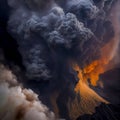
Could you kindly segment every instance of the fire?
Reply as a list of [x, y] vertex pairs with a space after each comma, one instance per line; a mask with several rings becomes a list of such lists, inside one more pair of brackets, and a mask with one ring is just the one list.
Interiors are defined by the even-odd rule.
[[[113, 24], [114, 30], [115, 30], [115, 34], [114, 38], [101, 49], [101, 57], [99, 59], [92, 62], [87, 66], [86, 66], [82, 69], [78, 68], [80, 67], [76, 65], [74, 68], [75, 70], [79, 72], [78, 77], [80, 80], [85, 82], [88, 83], [88, 78], [90, 81], [91, 85], [96, 86], [97, 86], [97, 82], [99, 79], [100, 74], [102, 74], [108, 70], [113, 68], [115, 63], [113, 62], [112, 64], [111, 59], [112, 61], [114, 57], [115, 59], [115, 56], [118, 51], [119, 46], [120, 42], [119, 40], [120, 34], [120, 27], [118, 27], [119, 25], [119, 12], [115, 12], [115, 11], [119, 11], [119, 1], [118, 3], [114, 9], [112, 11], [112, 16], [110, 17]], [[79, 89], [78, 88], [77, 86], [79, 86], [78, 84], [76, 87], [75, 89]]]
[[[100, 77], [96, 76], [100, 73], [98, 72], [94, 72], [95, 70], [99, 69], [97, 67], [97, 65], [101, 63], [102, 62], [96, 61], [93, 62], [93, 63], [88, 66], [83, 69], [85, 70], [80, 69], [80, 68], [77, 64], [74, 68], [78, 73], [79, 82], [77, 84], [75, 88], [75, 92], [79, 94], [76, 95], [80, 95], [80, 101], [76, 100], [78, 99], [76, 97], [75, 100], [70, 104], [72, 104], [69, 112], [70, 112], [71, 118], [74, 120], [75, 120], [76, 116], [78, 117], [78, 116], [86, 114], [93, 114], [95, 111], [95, 107], [99, 106], [101, 102], [104, 103], [108, 104], [109, 102], [107, 101], [96, 93], [93, 89], [91, 89], [87, 83], [87, 78], [91, 78], [92, 80], [96, 80]], [[104, 69], [101, 68], [100, 72], [104, 72], [103, 71]], [[93, 75], [93, 71], [94, 73]]]
[[92, 62], [91, 64], [87, 66], [82, 70], [83, 80], [83, 81], [87, 82], [88, 79], [90, 79], [91, 84], [94, 86], [98, 85], [97, 84], [98, 79], [99, 81], [99, 75], [105, 72], [105, 68], [108, 62], [109, 61], [104, 60], [106, 59], [100, 59], [102, 60], [97, 60]]
[[[90, 88], [88, 82], [88, 78], [90, 81], [91, 85], [96, 86], [99, 79], [99, 75], [105, 72], [106, 71], [110, 61], [113, 57], [113, 53], [112, 52], [114, 47], [112, 47], [112, 45], [114, 46], [114, 40], [111, 40], [110, 42], [101, 49], [101, 55], [100, 59], [96, 60], [92, 62], [87, 66], [86, 66], [82, 69], [77, 65], [74, 66], [74, 70], [78, 72], [78, 76], [79, 80], [77, 84], [74, 89], [76, 93], [79, 93], [80, 97], [80, 102], [76, 102], [76, 98], [72, 105], [73, 108], [69, 108], [71, 109], [71, 114], [75, 112], [77, 114], [75, 115], [93, 114], [95, 111], [95, 107], [99, 105], [102, 102], [107, 104], [110, 103], [96, 93], [93, 89]], [[77, 116], [71, 116], [74, 118]], [[75, 108], [77, 109], [75, 110], [74, 108]], [[75, 107], [76, 106], [77, 106], [79, 107]], [[72, 111], [73, 109], [74, 111]], [[111, 47], [111, 50], [110, 48]]]
[[[74, 68], [77, 72], [78, 70], [78, 76], [79, 80], [85, 82], [87, 84], [88, 84], [88, 80], [90, 80], [91, 85], [96, 86], [97, 86], [97, 83], [99, 79], [100, 74], [102, 74], [106, 71], [107, 71], [109, 66], [109, 62], [111, 61], [114, 56], [114, 54], [116, 50], [115, 47], [116, 49], [115, 45], [116, 47], [116, 42], [114, 38], [113, 40], [112, 40], [101, 49], [101, 55], [100, 59], [96, 60], [92, 62], [87, 66], [86, 66], [82, 69], [78, 68], [80, 67], [76, 65]], [[79, 81], [78, 84], [76, 86], [75, 91], [78, 91], [79, 87], [78, 88], [79, 84]]]
[[[89, 87], [89, 84], [88, 79], [90, 80], [90, 84], [94, 86], [97, 86], [97, 83], [99, 79], [100, 74], [102, 74], [107, 71], [107, 70], [111, 68], [110, 66], [110, 62], [114, 57], [117, 47], [116, 39], [115, 38], [113, 39], [101, 49], [101, 57], [99, 59], [92, 62], [87, 66], [86, 66], [82, 69], [77, 65], [73, 66], [74, 70], [78, 72], [78, 76], [79, 80], [76, 86], [75, 87], [74, 91], [80, 95], [80, 101], [77, 101], [77, 97], [72, 103], [72, 107], [70, 108], [71, 112], [70, 110], [71, 115], [73, 115], [74, 112], [75, 114], [75, 116], [72, 116], [70, 117], [74, 119], [77, 115], [92, 114], [95, 112], [95, 108], [97, 105], [98, 107], [101, 102], [104, 103], [108, 104], [109, 102], [97, 94], [94, 90]], [[74, 109], [75, 108], [77, 109]]]
[[[93, 61], [88, 65], [83, 68], [81, 68], [77, 65], [73, 66], [74, 70], [78, 72], [78, 76], [79, 80], [77, 84], [74, 89], [78, 96], [79, 94], [80, 96], [80, 102], [76, 97], [75, 100], [70, 104], [72, 104], [70, 108], [70, 114], [72, 119], [73, 117], [73, 120], [78, 116], [86, 114], [91, 114], [95, 112], [95, 107], [99, 105], [102, 102], [108, 104], [110, 103], [96, 93], [94, 90], [89, 87], [88, 79], [89, 81], [90, 79], [90, 84], [94, 86], [98, 86], [97, 85], [99, 78], [99, 76], [108, 70], [113, 69], [111, 68], [115, 67], [115, 64], [113, 60], [116, 59], [116, 55], [117, 55], [120, 42], [119, 40], [120, 34], [119, 19], [118, 21], [119, 16], [119, 12], [115, 12], [118, 11], [119, 11], [119, 3], [112, 11], [111, 19], [112, 21], [115, 32], [115, 34], [114, 38], [101, 49], [101, 57], [97, 60]], [[101, 87], [105, 87], [104, 86], [102, 83], [102, 82], [98, 84], [101, 84]], [[117, 62], [116, 60], [115, 62]]]

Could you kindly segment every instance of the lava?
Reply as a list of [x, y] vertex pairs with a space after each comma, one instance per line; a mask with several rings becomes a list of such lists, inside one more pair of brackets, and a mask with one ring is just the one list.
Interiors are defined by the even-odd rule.
[[[105, 45], [101, 50], [101, 57], [99, 59], [92, 62], [88, 65], [83, 68], [83, 69], [81, 68], [77, 65], [73, 66], [74, 70], [78, 72], [78, 78], [79, 80], [77, 84], [74, 89], [77, 94], [80, 94], [80, 102], [78, 104], [79, 107], [78, 108], [76, 111], [77, 112], [81, 115], [86, 114], [91, 114], [95, 112], [95, 107], [99, 106], [100, 103], [104, 103], [108, 104], [109, 102], [107, 101], [96, 93], [96, 92], [89, 87], [90, 83], [93, 86], [97, 86], [98, 84], [99, 76], [105, 72], [109, 69], [111, 64], [110, 63], [111, 61], [114, 57], [117, 47], [118, 46], [116, 41], [116, 37], [113, 38], [115, 39], [111, 39], [110, 42]], [[104, 88], [104, 85], [103, 86]]]
[[[88, 80], [90, 80], [91, 85], [96, 86], [97, 86], [97, 83], [99, 79], [99, 76], [104, 73], [104, 72], [108, 70], [108, 67], [110, 67], [109, 64], [112, 59], [113, 59], [115, 51], [116, 51], [116, 43], [115, 39], [113, 39], [101, 49], [101, 55], [100, 59], [94, 61], [90, 64], [89, 65], [84, 67], [84, 68], [80, 70], [79, 68], [80, 67], [76, 65], [74, 69], [77, 71], [79, 71], [78, 78], [82, 81], [86, 82], [88, 85]], [[77, 85], [75, 89], [76, 90], [78, 90]]]
[[[106, 104], [110, 103], [96, 93], [95, 91], [91, 89], [87, 83], [88, 83], [86, 79], [83, 74], [83, 72], [77, 64], [74, 68], [78, 73], [78, 76], [79, 80], [75, 88], [75, 90], [76, 94], [80, 95], [80, 102], [76, 97], [75, 100], [70, 104], [72, 104], [70, 109], [70, 113], [72, 120], [74, 120], [80, 115], [89, 114], [93, 114], [95, 112], [95, 108], [101, 104], [102, 103], [106, 103]], [[88, 70], [90, 72], [92, 70], [94, 70], [94, 67], [97, 66], [97, 61], [93, 62], [89, 67], [89, 70], [88, 68], [84, 70]], [[96, 76], [94, 78], [98, 76], [96, 74]]]
[[[111, 69], [116, 65], [113, 64], [113, 60], [116, 59], [116, 54], [118, 49], [119, 43], [119, 35], [120, 31], [118, 27], [118, 24], [119, 22], [117, 18], [118, 18], [118, 13], [114, 14], [114, 19], [112, 15], [112, 22], [115, 30], [115, 34], [114, 38], [113, 38], [105, 45], [101, 48], [100, 54], [100, 58], [91, 62], [90, 64], [85, 66], [84, 68], [80, 68], [80, 66], [76, 65], [73, 67], [76, 72], [77, 70], [78, 74], [78, 78], [79, 80], [74, 90], [75, 90], [76, 94], [80, 94], [80, 102], [76, 102], [78, 107], [76, 107], [76, 110], [71, 112], [81, 115], [86, 114], [91, 114], [95, 112], [95, 108], [97, 105], [98, 107], [100, 103], [104, 103], [108, 104], [109, 102], [107, 101], [96, 93], [96, 92], [89, 87], [89, 85], [96, 86], [98, 85], [98, 83], [100, 75]], [[104, 87], [104, 85], [101, 80], [101, 86]], [[74, 103], [73, 107], [73, 109], [75, 105]], [[114, 10], [112, 11], [117, 11], [115, 10]], [[74, 116], [73, 118], [75, 118]]]
[[[74, 66], [74, 70], [78, 72], [78, 78], [79, 80], [74, 90], [75, 90], [76, 94], [80, 94], [80, 102], [73, 102], [79, 104], [75, 106], [79, 106], [76, 111], [76, 116], [78, 112], [79, 115], [89, 114], [93, 114], [95, 111], [95, 107], [99, 106], [101, 104], [99, 103], [104, 103], [108, 104], [109, 102], [107, 101], [96, 93], [96, 92], [89, 87], [89, 83], [90, 84], [93, 86], [97, 86], [97, 85], [99, 78], [100, 74], [102, 74], [109, 69], [108, 68], [110, 62], [113, 58], [114, 56], [114, 52], [116, 47], [116, 43], [115, 39], [112, 39], [111, 41], [104, 46], [101, 50], [101, 57], [97, 60], [93, 61], [92, 63], [87, 66], [86, 65], [83, 69], [81, 68], [77, 65]], [[88, 81], [89, 79], [90, 81], [90, 82]], [[74, 105], [73, 106], [74, 108]]]
[[[76, 71], [79, 71], [78, 78], [82, 81], [86, 82], [88, 85], [88, 80], [90, 80], [91, 85], [96, 86], [97, 86], [97, 83], [99, 79], [99, 76], [108, 70], [112, 69], [119, 60], [118, 61], [116, 60], [115, 63], [111, 60], [117, 59], [116, 58], [116, 54], [118, 53], [118, 50], [120, 42], [119, 38], [120, 36], [120, 28], [118, 27], [119, 25], [119, 16], [120, 18], [119, 12], [116, 11], [119, 11], [119, 4], [120, 4], [118, 0], [118, 3], [115, 8], [112, 9], [112, 13], [110, 14], [110, 18], [114, 28], [115, 33], [114, 38], [110, 38], [112, 39], [106, 44], [102, 47], [100, 52], [101, 56], [99, 59], [92, 62], [88, 65], [84, 67], [84, 68], [80, 70], [79, 66], [76, 65], [74, 68]], [[78, 91], [79, 87], [78, 88], [79, 84], [79, 81], [78, 84], [76, 86], [75, 91]]]

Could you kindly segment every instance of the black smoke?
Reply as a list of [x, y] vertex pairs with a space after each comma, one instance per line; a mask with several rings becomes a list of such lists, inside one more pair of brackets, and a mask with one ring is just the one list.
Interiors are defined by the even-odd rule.
[[[30, 87], [34, 90], [39, 94], [42, 101], [53, 110], [54, 109], [51, 102], [51, 97], [56, 103], [59, 110], [59, 116], [63, 118], [70, 119], [69, 115], [69, 111], [67, 105], [69, 99], [73, 99], [77, 96], [78, 99], [81, 99], [74, 92], [74, 88], [78, 80], [77, 78], [77, 74], [72, 68], [73, 63], [77, 63], [81, 68], [88, 64], [92, 61], [100, 58], [100, 52], [101, 48], [111, 40], [114, 36], [115, 33], [112, 23], [108, 17], [113, 6], [117, 0], [43, 0], [9, 0], [5, 3], [1, 0], [1, 5], [7, 5], [6, 8], [2, 8], [2, 12], [0, 12], [0, 16], [5, 16], [0, 18], [2, 21], [6, 21], [4, 27], [1, 26], [4, 24], [0, 24], [2, 31], [5, 31], [5, 35], [1, 37], [4, 38], [1, 43], [1, 46], [8, 61], [13, 61], [13, 64], [18, 65], [22, 74], [26, 81], [22, 81], [26, 87]], [[4, 43], [5, 39], [7, 39], [7, 43]], [[9, 43], [8, 40], [12, 40]], [[4, 52], [9, 50], [10, 52]], [[3, 11], [7, 11], [6, 13]]]

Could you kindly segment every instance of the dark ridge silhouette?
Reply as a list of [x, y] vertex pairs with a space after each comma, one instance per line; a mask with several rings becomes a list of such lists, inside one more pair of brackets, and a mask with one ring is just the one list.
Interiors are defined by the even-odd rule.
[[84, 115], [76, 119], [77, 120], [120, 120], [120, 110], [119, 112], [120, 108], [120, 104], [116, 105], [108, 104], [110, 105], [102, 104], [100, 106], [96, 108], [96, 112], [92, 115]]

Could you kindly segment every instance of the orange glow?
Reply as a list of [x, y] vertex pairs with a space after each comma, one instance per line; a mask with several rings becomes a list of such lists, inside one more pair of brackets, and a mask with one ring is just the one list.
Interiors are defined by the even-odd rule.
[[[93, 61], [92, 63], [87, 66], [86, 66], [82, 69], [78, 68], [80, 67], [76, 65], [74, 68], [77, 72], [78, 70], [78, 77], [80, 80], [86, 82], [84, 83], [88, 83], [88, 78], [90, 81], [91, 85], [96, 86], [97, 84], [98, 79], [99, 81], [99, 75], [105, 72], [105, 70], [106, 72], [109, 65], [109, 63], [112, 59], [114, 55], [114, 47], [116, 43], [116, 41], [114, 39], [112, 40], [106, 45], [101, 49], [101, 58], [98, 60]], [[79, 87], [77, 87], [78, 86], [80, 85], [77, 85], [76, 88], [74, 89], [78, 90]]]
[[[101, 49], [101, 55], [100, 59], [96, 60], [92, 62], [87, 66], [86, 66], [82, 69], [77, 65], [73, 66], [74, 70], [78, 72], [78, 76], [79, 80], [77, 84], [74, 89], [76, 93], [78, 93], [80, 96], [80, 101], [81, 102], [77, 101], [77, 97], [73, 103], [72, 101], [72, 107], [69, 109], [72, 111], [68, 111], [73, 115], [74, 112], [76, 116], [71, 116], [71, 118], [75, 118], [78, 115], [91, 114], [95, 112], [95, 107], [99, 105], [102, 102], [107, 104], [110, 103], [96, 93], [94, 90], [89, 87], [88, 79], [90, 80], [90, 84], [94, 86], [96, 86], [99, 79], [99, 75], [103, 73], [108, 70], [108, 66], [110, 61], [112, 60], [114, 56], [115, 48], [114, 46], [116, 46], [115, 40], [113, 39], [106, 45]], [[101, 86], [103, 87], [103, 85], [101, 82]]]
[[[80, 79], [77, 84], [75, 88], [75, 92], [80, 95], [80, 101], [76, 100], [78, 99], [76, 97], [73, 102], [70, 104], [72, 104], [69, 109], [70, 109], [69, 113], [70, 113], [72, 120], [75, 120], [78, 116], [86, 114], [93, 114], [95, 112], [95, 108], [100, 105], [101, 101], [103, 103], [109, 104], [107, 103], [110, 103], [96, 93], [93, 89], [91, 89], [87, 83], [83, 74], [83, 70], [80, 69], [79, 66], [76, 65], [74, 68], [78, 73], [78, 78]], [[93, 65], [90, 65], [90, 68], [85, 69], [89, 71], [86, 72], [90, 71], [89, 72], [92, 70], [94, 70], [94, 65], [95, 67], [98, 63], [96, 65], [96, 62], [94, 62]]]
[[[101, 57], [97, 60], [91, 62], [90, 64], [86, 66], [82, 69], [77, 65], [73, 66], [74, 70], [78, 72], [78, 76], [79, 80], [77, 84], [74, 89], [76, 93], [76, 95], [80, 95], [80, 101], [77, 100], [77, 98], [75, 98], [74, 102], [70, 103], [72, 104], [70, 108], [71, 111], [69, 111], [70, 115], [75, 115], [70, 118], [74, 118], [72, 119], [75, 120], [78, 116], [86, 114], [90, 114], [94, 113], [95, 109], [95, 107], [99, 105], [102, 102], [107, 104], [110, 103], [96, 93], [94, 90], [89, 87], [89, 84], [95, 86], [99, 84], [103, 89], [104, 85], [101, 80], [98, 84], [99, 77], [101, 73], [102, 74], [108, 70], [113, 69], [111, 68], [115, 67], [116, 62], [118, 63], [119, 63], [119, 59], [116, 61], [116, 55], [117, 57], [119, 53], [118, 51], [120, 40], [119, 38], [120, 36], [119, 18], [119, 4], [117, 4], [112, 11], [112, 13], [110, 16], [110, 17], [112, 21], [115, 32], [115, 34], [114, 38], [101, 49]], [[90, 84], [88, 81], [89, 78], [90, 82]], [[115, 58], [115, 61], [112, 60], [114, 60]]]

